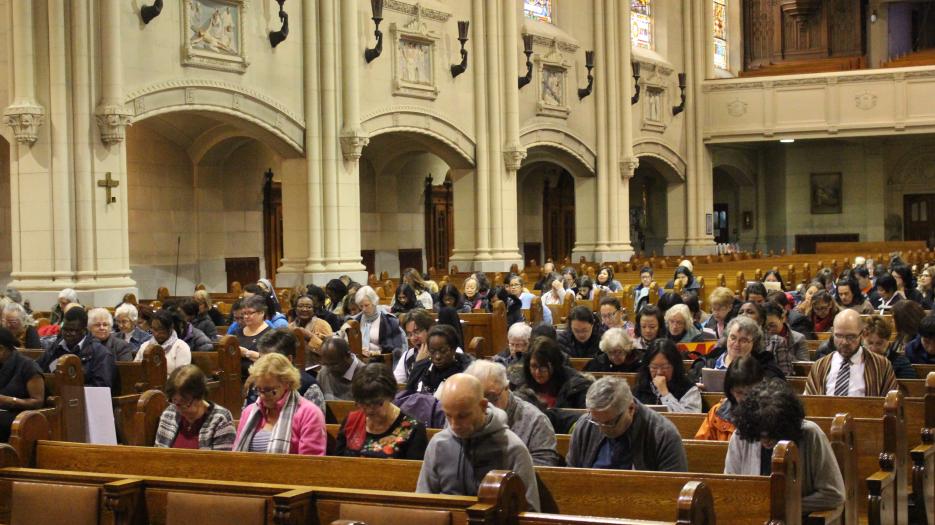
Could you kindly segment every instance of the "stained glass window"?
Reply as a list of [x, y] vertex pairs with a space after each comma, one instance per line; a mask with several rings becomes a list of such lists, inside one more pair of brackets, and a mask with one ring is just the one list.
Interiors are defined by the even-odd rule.
[[652, 12], [651, 0], [631, 0], [631, 46], [648, 49], [653, 49]]
[[713, 19], [714, 63], [715, 67], [724, 70], [729, 70], [727, 27], [727, 0], [713, 0]]
[[550, 23], [552, 22], [552, 0], [524, 0], [524, 13], [526, 17], [545, 22]]

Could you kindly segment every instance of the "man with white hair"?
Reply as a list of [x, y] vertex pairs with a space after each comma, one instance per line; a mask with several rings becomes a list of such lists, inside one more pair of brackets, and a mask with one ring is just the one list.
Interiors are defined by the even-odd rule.
[[481, 382], [473, 376], [461, 373], [451, 377], [442, 385], [441, 404], [448, 426], [432, 438], [427, 448], [417, 484], [416, 492], [422, 493], [475, 496], [482, 480], [491, 470], [508, 470], [514, 472], [524, 483], [528, 510], [538, 511], [540, 507], [538, 488], [532, 458], [522, 441], [507, 426], [505, 413], [485, 400]]
[[474, 376], [481, 382], [485, 399], [494, 406], [504, 411], [507, 416], [507, 425], [523, 442], [529, 451], [535, 465], [550, 466], [559, 466], [560, 457], [556, 450], [557, 444], [554, 429], [547, 416], [535, 406], [510, 392], [506, 369], [502, 364], [487, 360], [475, 360], [464, 373]]
[[569, 467], [683, 472], [687, 471], [687, 459], [678, 430], [671, 421], [635, 400], [626, 380], [618, 377], [603, 377], [591, 384], [586, 397], [587, 413], [578, 420], [572, 435], [566, 461]]

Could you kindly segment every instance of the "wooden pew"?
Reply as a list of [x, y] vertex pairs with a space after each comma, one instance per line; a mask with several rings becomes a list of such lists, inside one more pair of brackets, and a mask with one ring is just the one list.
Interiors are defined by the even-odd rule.
[[208, 399], [230, 410], [234, 419], [238, 419], [244, 403], [241, 375], [241, 358], [238, 339], [233, 336], [222, 336], [215, 344], [214, 350], [210, 352], [191, 352], [192, 358], [192, 363], [199, 367], [206, 375], [209, 381]]

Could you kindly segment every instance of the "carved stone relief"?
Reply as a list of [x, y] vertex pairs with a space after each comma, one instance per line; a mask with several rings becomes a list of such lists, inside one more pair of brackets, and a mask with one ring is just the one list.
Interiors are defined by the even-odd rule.
[[567, 73], [570, 64], [562, 51], [560, 50], [558, 40], [553, 39], [550, 43], [551, 47], [550, 51], [543, 56], [536, 56], [535, 60], [538, 72], [538, 92], [537, 115], [567, 118], [571, 111], [568, 105], [568, 88]]
[[423, 12], [421, 6], [417, 6], [415, 16], [405, 25], [399, 26], [394, 23], [389, 26], [393, 39], [393, 67], [394, 73], [393, 94], [434, 100], [437, 96], [435, 52], [439, 36], [434, 30], [430, 30], [427, 23], [422, 20]]
[[866, 91], [862, 93], [855, 96], [855, 103], [856, 107], [862, 110], [869, 110], [875, 107], [877, 102], [877, 96], [869, 91]]
[[246, 0], [182, 0], [182, 15], [183, 26], [182, 31], [183, 65], [242, 73], [246, 70], [248, 63], [244, 43], [244, 16]]

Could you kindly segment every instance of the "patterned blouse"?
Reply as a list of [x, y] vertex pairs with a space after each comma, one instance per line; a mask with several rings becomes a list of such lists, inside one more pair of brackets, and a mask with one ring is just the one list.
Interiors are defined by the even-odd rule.
[[336, 442], [335, 455], [344, 456], [422, 460], [427, 444], [427, 435], [424, 425], [411, 416], [401, 411], [391, 426], [384, 433], [374, 434], [366, 431], [365, 414], [360, 410], [355, 410], [349, 414], [342, 424]]

